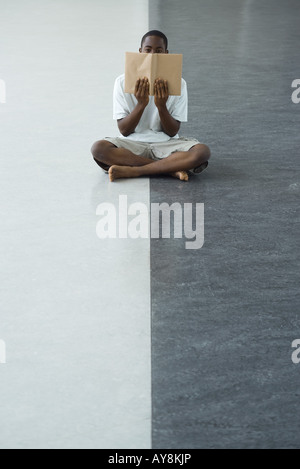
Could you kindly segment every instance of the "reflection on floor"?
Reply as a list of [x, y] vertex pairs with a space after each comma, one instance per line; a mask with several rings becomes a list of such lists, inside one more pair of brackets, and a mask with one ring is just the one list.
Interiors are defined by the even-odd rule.
[[79, 1], [17, 0], [3, 5], [0, 15], [1, 75], [7, 86], [6, 105], [0, 105], [1, 132], [0, 145], [1, 162], [0, 183], [1, 206], [0, 337], [6, 344], [6, 365], [0, 365], [0, 448], [49, 449], [147, 448], [151, 445], [150, 300], [149, 240], [100, 240], [95, 233], [99, 219], [95, 210], [103, 202], [117, 203], [120, 194], [128, 194], [128, 201], [139, 201], [149, 204], [149, 181], [122, 182], [114, 187], [91, 159], [90, 148], [94, 140], [118, 131], [112, 117], [112, 92], [114, 80], [123, 70], [125, 49], [137, 50], [148, 25], [148, 2], [143, 0], [115, 1]]

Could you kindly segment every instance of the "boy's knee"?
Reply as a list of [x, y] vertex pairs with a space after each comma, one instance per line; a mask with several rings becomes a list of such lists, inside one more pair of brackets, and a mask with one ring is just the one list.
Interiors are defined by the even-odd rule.
[[211, 156], [211, 152], [209, 147], [207, 145], [203, 144], [198, 144], [192, 149], [195, 155], [196, 159], [200, 161], [200, 163], [205, 162], [209, 160]]
[[91, 152], [94, 158], [100, 156], [104, 146], [103, 143], [105, 141], [101, 140], [94, 143], [91, 148]]
[[99, 164], [99, 162], [109, 166], [111, 165], [111, 162], [110, 153], [112, 149], [117, 148], [112, 143], [106, 140], [101, 140], [94, 143], [91, 149], [91, 152], [95, 161]]
[[209, 147], [207, 145], [203, 144], [201, 146], [201, 154], [204, 158], [205, 156], [206, 161], [208, 161], [209, 160], [211, 156], [211, 152]]

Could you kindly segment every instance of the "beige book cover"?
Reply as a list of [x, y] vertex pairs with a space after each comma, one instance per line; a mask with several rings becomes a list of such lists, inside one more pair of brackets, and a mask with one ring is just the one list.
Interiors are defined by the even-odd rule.
[[136, 83], [139, 78], [148, 77], [150, 84], [150, 95], [154, 95], [154, 81], [158, 78], [168, 81], [169, 94], [180, 96], [181, 92], [182, 66], [182, 54], [162, 54], [140, 53], [126, 52], [125, 61], [125, 93], [134, 93]]

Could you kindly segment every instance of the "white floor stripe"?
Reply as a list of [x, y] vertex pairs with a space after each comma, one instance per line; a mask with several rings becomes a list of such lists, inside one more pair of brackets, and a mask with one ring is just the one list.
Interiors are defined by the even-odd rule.
[[149, 448], [151, 444], [150, 353], [150, 294], [149, 239], [100, 240], [96, 235], [96, 207], [103, 202], [118, 202], [120, 193], [128, 195], [128, 203], [141, 202], [149, 206], [149, 182], [144, 180], [111, 184], [91, 160], [89, 149], [93, 141], [107, 134], [116, 134], [116, 125], [112, 120], [112, 92], [114, 77], [123, 72], [124, 50], [137, 50], [141, 37], [148, 27], [148, 2], [144, 0], [80, 0], [74, 1], [0, 0], [1, 79], [6, 83], [6, 103], [0, 103], [0, 144], [1, 164], [0, 187], [1, 213], [0, 254], [1, 258], [0, 281], [0, 339], [6, 353], [6, 364], [0, 363], [0, 448]]

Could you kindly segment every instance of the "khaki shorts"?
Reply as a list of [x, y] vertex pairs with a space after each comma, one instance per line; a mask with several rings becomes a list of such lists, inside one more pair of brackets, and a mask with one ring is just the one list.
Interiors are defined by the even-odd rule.
[[[137, 155], [157, 161], [158, 160], [163, 159], [169, 156], [173, 153], [180, 151], [188, 151], [194, 146], [200, 143], [197, 139], [189, 138], [184, 137], [173, 139], [163, 142], [157, 142], [153, 143], [141, 142], [133, 140], [118, 137], [114, 138], [106, 137], [104, 140], [108, 141], [114, 145], [118, 148], [124, 148], [129, 150], [133, 153]], [[191, 170], [192, 173], [199, 173], [203, 171], [208, 165], [208, 163], [204, 163], [204, 164], [197, 168]]]

